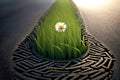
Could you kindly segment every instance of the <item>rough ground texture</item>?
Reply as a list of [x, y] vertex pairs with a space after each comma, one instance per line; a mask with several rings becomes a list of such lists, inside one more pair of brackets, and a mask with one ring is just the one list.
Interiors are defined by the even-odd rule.
[[113, 70], [112, 69], [115, 59], [114, 57], [104, 45], [102, 45], [102, 43], [98, 41], [93, 37], [86, 32], [85, 26], [83, 26], [82, 31], [82, 33], [85, 38], [86, 43], [87, 43], [89, 48], [85, 55], [83, 57], [74, 59], [73, 60], [65, 61], [59, 61], [51, 60], [44, 58], [39, 55], [35, 55], [37, 54], [34, 49], [33, 40], [31, 36], [31, 34], [19, 45], [17, 50], [15, 51], [13, 60], [15, 64], [14, 68], [16, 72], [15, 75], [14, 79], [17, 80], [108, 80], [112, 79]]
[[33, 40], [30, 34], [21, 44], [20, 44], [18, 48], [15, 52], [14, 54], [14, 58], [13, 60], [15, 64], [15, 67], [14, 67], [16, 71], [15, 76], [15, 80], [23, 79], [24, 80], [41, 80], [39, 79], [48, 80], [79, 80], [77, 79], [84, 80], [89, 79], [98, 80], [105, 79], [103, 80], [108, 80], [112, 78], [113, 71], [112, 70], [113, 65], [114, 61], [114, 57], [113, 56], [106, 47], [105, 47], [98, 41], [94, 39], [95, 38], [86, 33], [85, 29], [83, 27], [83, 34], [87, 43], [89, 43], [89, 49], [87, 53], [81, 58], [77, 58], [73, 60], [67, 61], [58, 61], [46, 59], [39, 56], [36, 56], [36, 54], [33, 49]]

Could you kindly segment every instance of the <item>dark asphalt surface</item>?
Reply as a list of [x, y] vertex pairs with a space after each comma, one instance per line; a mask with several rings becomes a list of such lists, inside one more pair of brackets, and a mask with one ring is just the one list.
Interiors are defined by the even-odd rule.
[[92, 8], [83, 6], [80, 6], [80, 3], [76, 3], [80, 13], [81, 14], [85, 24], [87, 28], [87, 31], [92, 35], [98, 40], [102, 42], [104, 45], [110, 49], [112, 54], [115, 56], [116, 60], [114, 67], [114, 71], [113, 80], [120, 80], [120, 75], [119, 77], [120, 73], [120, 8], [119, 3], [120, 5], [120, 0], [112, 0], [112, 2], [108, 4], [103, 7], [96, 8]]
[[17, 47], [20, 42], [22, 42], [25, 38], [33, 29], [40, 17], [44, 15], [44, 14], [49, 8], [54, 1], [55, 0], [0, 0], [0, 80], [12, 80], [13, 76], [13, 67], [12, 58], [14, 51]]

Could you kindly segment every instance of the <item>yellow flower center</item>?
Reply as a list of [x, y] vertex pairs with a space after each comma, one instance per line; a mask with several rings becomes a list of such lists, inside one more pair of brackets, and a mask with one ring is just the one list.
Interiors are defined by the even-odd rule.
[[60, 29], [63, 29], [63, 25], [61, 25], [57, 27]]

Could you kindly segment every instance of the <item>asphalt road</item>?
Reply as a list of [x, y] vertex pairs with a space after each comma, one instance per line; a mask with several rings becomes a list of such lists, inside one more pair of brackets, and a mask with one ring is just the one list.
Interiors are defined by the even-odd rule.
[[87, 30], [91, 35], [92, 35], [98, 40], [104, 44], [104, 45], [110, 49], [111, 53], [115, 56], [116, 60], [114, 67], [114, 71], [113, 80], [120, 80], [120, 75], [119, 77], [120, 71], [120, 8], [119, 3], [120, 5], [120, 0], [111, 0], [113, 1], [103, 7], [96, 8], [92, 8], [84, 6], [81, 6], [80, 3], [77, 3], [75, 2], [83, 19], [85, 26], [86, 24]]
[[33, 29], [40, 17], [44, 15], [44, 14], [49, 8], [54, 1], [55, 0], [0, 0], [0, 80], [12, 80], [13, 76], [13, 67], [12, 58], [14, 51], [17, 47], [20, 42], [22, 42], [25, 38]]

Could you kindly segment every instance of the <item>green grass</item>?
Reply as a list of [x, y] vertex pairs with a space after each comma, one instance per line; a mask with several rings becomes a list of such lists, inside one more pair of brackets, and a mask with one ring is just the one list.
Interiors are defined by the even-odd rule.
[[[39, 24], [35, 30], [35, 35], [33, 36], [35, 44], [36, 44], [37, 48], [38, 51], [40, 55], [48, 58], [60, 60], [66, 60], [75, 58], [80, 56], [86, 52], [87, 48], [86, 44], [85, 46], [84, 38], [81, 34], [81, 25], [78, 21], [78, 19], [75, 13], [74, 6], [73, 8], [72, 1], [70, 0], [56, 0], [56, 1], [52, 6], [48, 12], [45, 16], [44, 19], [41, 24]], [[55, 29], [55, 24], [58, 22], [64, 22], [67, 26], [67, 28], [65, 32], [57, 32]]]

